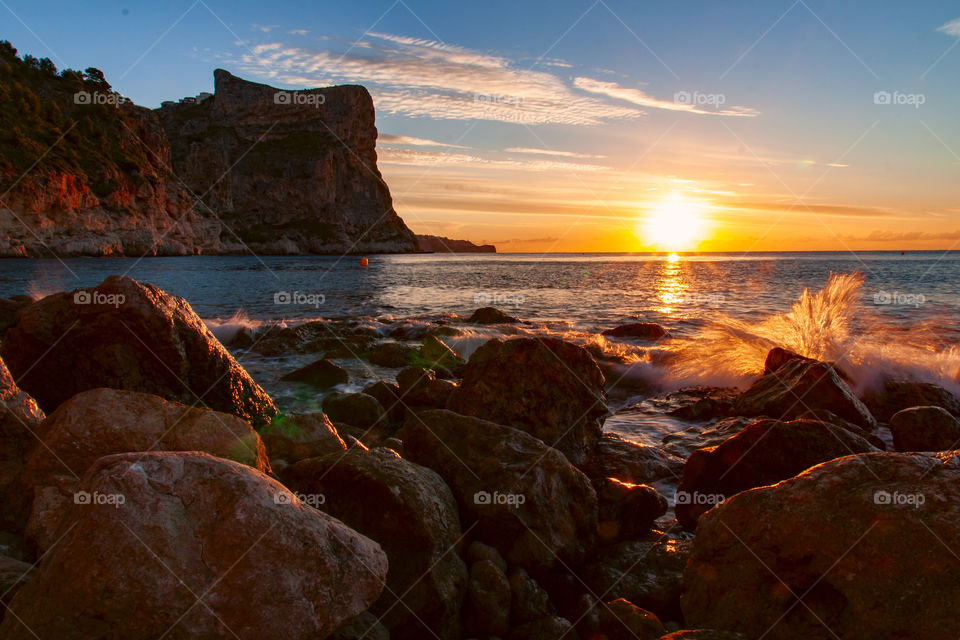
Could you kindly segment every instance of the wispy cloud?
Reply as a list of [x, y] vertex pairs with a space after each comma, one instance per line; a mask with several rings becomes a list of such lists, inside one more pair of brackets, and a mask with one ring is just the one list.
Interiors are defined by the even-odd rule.
[[287, 32], [288, 34], [293, 35], [303, 36], [308, 35], [309, 31], [306, 29], [292, 29]]
[[[601, 81], [584, 77], [579, 77], [574, 80], [574, 86], [584, 91], [603, 95], [644, 107], [684, 112], [703, 115], [711, 115], [753, 117], [760, 115], [758, 111], [752, 108], [736, 106], [728, 108], [719, 108], [724, 104], [726, 99], [723, 94], [703, 94], [684, 91], [677, 93], [672, 101], [653, 97], [641, 90], [622, 86], [614, 82]], [[700, 95], [704, 98], [704, 103], [717, 105], [717, 109], [709, 109], [701, 108]]]
[[579, 153], [561, 150], [543, 149], [515, 147], [505, 149], [506, 152], [536, 155], [543, 155], [574, 158], [589, 159], [603, 158], [605, 156]]
[[383, 143], [389, 145], [418, 146], [429, 146], [453, 148], [467, 148], [462, 145], [456, 145], [422, 138], [382, 133], [378, 135], [378, 143]]
[[955, 37], [960, 37], [960, 18], [957, 18], [937, 28], [937, 31], [942, 32]]
[[608, 100], [576, 91], [568, 81], [552, 72], [526, 69], [505, 58], [435, 41], [381, 33], [368, 34], [359, 48], [355, 44], [342, 53], [324, 49], [318, 50], [277, 42], [256, 44], [250, 52], [229, 60], [239, 71], [288, 85], [317, 86], [339, 83], [362, 83], [370, 89], [380, 112], [417, 117], [459, 120], [476, 119], [527, 124], [596, 125], [607, 121], [640, 117], [643, 112], [634, 105], [615, 104]]
[[449, 166], [466, 166], [478, 168], [519, 170], [539, 172], [544, 171], [594, 172], [610, 170], [607, 166], [544, 160], [527, 160], [519, 161], [482, 158], [478, 156], [462, 153], [452, 153], [386, 148], [378, 152], [378, 159], [381, 164], [392, 164], [426, 166], [444, 165]]

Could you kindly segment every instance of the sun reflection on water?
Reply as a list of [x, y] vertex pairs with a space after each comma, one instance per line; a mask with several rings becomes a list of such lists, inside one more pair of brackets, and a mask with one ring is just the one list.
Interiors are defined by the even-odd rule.
[[683, 275], [683, 264], [676, 254], [671, 254], [661, 264], [660, 274], [656, 283], [656, 294], [659, 306], [655, 307], [655, 311], [668, 315], [673, 314], [684, 298], [688, 286]]

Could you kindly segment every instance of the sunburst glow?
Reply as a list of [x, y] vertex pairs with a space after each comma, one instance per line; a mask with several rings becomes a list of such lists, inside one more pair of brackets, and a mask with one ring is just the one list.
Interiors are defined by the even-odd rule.
[[697, 246], [707, 235], [709, 224], [706, 215], [709, 206], [704, 202], [678, 193], [672, 193], [659, 203], [652, 206], [638, 223], [637, 234], [646, 245], [664, 251], [684, 251], [695, 250]]

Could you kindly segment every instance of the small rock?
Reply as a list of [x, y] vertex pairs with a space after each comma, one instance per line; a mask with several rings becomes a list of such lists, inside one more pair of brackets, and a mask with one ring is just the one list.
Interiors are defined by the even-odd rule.
[[578, 636], [570, 622], [564, 618], [556, 616], [552, 616], [521, 625], [512, 630], [506, 640], [580, 640]]
[[634, 484], [649, 484], [665, 478], [679, 479], [682, 473], [684, 463], [682, 459], [656, 447], [638, 444], [612, 434], [603, 434], [595, 448], [579, 467], [589, 478], [602, 478], [611, 477]]
[[321, 359], [285, 375], [279, 379], [283, 381], [303, 383], [322, 390], [341, 384], [349, 382], [349, 374], [345, 369], [327, 359]]
[[369, 361], [373, 364], [389, 368], [401, 368], [409, 365], [415, 350], [404, 344], [396, 342], [382, 342], [373, 347], [369, 353]]
[[919, 406], [902, 410], [892, 416], [890, 424], [895, 450], [900, 451], [944, 451], [956, 449], [960, 446], [960, 422], [946, 410], [937, 406]]
[[334, 422], [341, 422], [364, 429], [369, 428], [381, 423], [385, 418], [385, 413], [383, 408], [375, 398], [364, 393], [349, 393], [335, 392], [325, 397], [322, 403], [323, 412]]
[[419, 351], [420, 357], [427, 362], [427, 368], [433, 369], [438, 368], [444, 368], [450, 370], [457, 369], [465, 364], [465, 360], [438, 338], [432, 335], [428, 335], [423, 341]]
[[507, 324], [518, 323], [521, 321], [493, 307], [483, 307], [474, 311], [472, 315], [468, 318], [466, 322], [476, 324]]
[[866, 393], [862, 400], [879, 421], [889, 423], [895, 413], [908, 408], [918, 406], [938, 406], [945, 409], [954, 416], [960, 418], [960, 397], [935, 384], [905, 381], [899, 381], [887, 380], [880, 389]]
[[407, 407], [418, 408], [445, 408], [453, 391], [456, 387], [452, 382], [445, 380], [437, 380], [435, 371], [418, 367], [409, 367], [399, 372], [397, 376], [400, 400]]
[[667, 632], [656, 615], [637, 606], [622, 598], [605, 603], [600, 609], [600, 630], [608, 640], [657, 640]]
[[555, 610], [546, 591], [521, 567], [513, 567], [507, 575], [511, 590], [511, 619], [515, 625], [522, 624], [555, 615]]
[[369, 612], [364, 612], [358, 616], [347, 621], [336, 630], [333, 634], [329, 636], [328, 640], [390, 640], [390, 634], [386, 627], [382, 625], [374, 615]]
[[505, 574], [508, 569], [507, 563], [497, 549], [489, 545], [483, 543], [477, 540], [473, 540], [467, 549], [466, 559], [471, 565], [482, 560], [488, 560], [492, 562]]
[[385, 411], [388, 419], [391, 423], [398, 424], [404, 420], [406, 408], [401, 398], [400, 389], [398, 385], [387, 381], [382, 380], [369, 385], [363, 389], [363, 393], [375, 397]]
[[511, 592], [509, 582], [499, 567], [489, 560], [481, 560], [472, 564], [467, 595], [467, 627], [470, 631], [483, 634], [498, 635], [505, 635], [510, 627], [510, 614]]
[[279, 458], [291, 464], [303, 459], [321, 456], [345, 450], [346, 445], [326, 415], [321, 412], [285, 416], [279, 416], [269, 425], [259, 431], [268, 455], [271, 460]]
[[668, 335], [666, 330], [660, 324], [640, 322], [642, 323], [632, 323], [621, 325], [612, 329], [604, 330], [601, 335], [613, 337], [623, 337], [649, 339], [659, 339]]
[[644, 536], [657, 518], [666, 513], [668, 506], [667, 500], [652, 487], [623, 482], [615, 478], [599, 478], [592, 481], [598, 498], [598, 535], [603, 542], [612, 542], [617, 540], [636, 539]]

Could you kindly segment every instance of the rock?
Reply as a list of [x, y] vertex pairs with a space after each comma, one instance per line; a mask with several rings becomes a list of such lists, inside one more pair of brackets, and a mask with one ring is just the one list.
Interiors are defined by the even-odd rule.
[[329, 636], [328, 640], [390, 640], [390, 634], [386, 627], [382, 625], [374, 615], [368, 612], [364, 612], [358, 616], [349, 620], [339, 627], [333, 634]]
[[421, 346], [419, 352], [420, 357], [426, 362], [425, 368], [436, 369], [436, 368], [457, 369], [465, 364], [465, 360], [437, 337], [433, 335], [429, 335], [424, 338]]
[[293, 463], [305, 459], [345, 451], [346, 445], [327, 416], [321, 412], [304, 414], [279, 416], [269, 425], [260, 430], [260, 435], [270, 459], [281, 459], [288, 463]]
[[[686, 460], [695, 450], [719, 445], [746, 427], [756, 422], [756, 418], [738, 417], [718, 419], [710, 423], [694, 425], [684, 430], [671, 433], [662, 438], [663, 450]], [[854, 427], [865, 433], [862, 429]]]
[[413, 408], [445, 408], [455, 387], [452, 382], [445, 380], [437, 380], [435, 371], [418, 367], [409, 367], [398, 372], [397, 379], [400, 399], [405, 406]]
[[575, 464], [579, 464], [596, 446], [607, 410], [603, 376], [591, 355], [583, 348], [561, 340], [533, 338], [489, 341], [476, 350], [463, 370], [463, 382], [450, 396], [447, 409], [526, 431], [551, 446], [560, 450]]
[[20, 310], [33, 302], [28, 298], [26, 299], [0, 298], [0, 337], [9, 328], [13, 326], [17, 323]]
[[867, 393], [863, 397], [863, 401], [877, 419], [882, 422], [889, 422], [895, 413], [908, 408], [918, 406], [938, 406], [945, 409], [954, 416], [960, 418], [960, 398], [942, 387], [929, 383], [887, 380], [880, 389]]
[[171, 628], [174, 637], [233, 638], [238, 636], [311, 640], [328, 636], [345, 621], [365, 611], [378, 598], [387, 575], [387, 558], [378, 545], [330, 517], [303, 504], [283, 486], [259, 472], [241, 464], [195, 452], [150, 452], [107, 456], [97, 460], [84, 477], [79, 488], [94, 498], [87, 504], [75, 504], [63, 525], [58, 543], [47, 553], [35, 576], [16, 594], [0, 629], [0, 638], [61, 638], [66, 640], [98, 637], [153, 638]]
[[878, 451], [863, 439], [843, 429], [823, 422], [762, 420], [752, 424], [718, 446], [694, 451], [688, 459], [684, 467], [683, 477], [677, 489], [675, 511], [679, 524], [688, 529], [694, 529], [701, 514], [723, 501], [742, 491], [779, 482], [794, 476], [812, 466], [846, 455]]
[[409, 414], [402, 431], [405, 453], [411, 461], [432, 468], [444, 478], [460, 505], [465, 530], [477, 522], [474, 532], [478, 539], [497, 548], [510, 563], [533, 569], [552, 566], [559, 560], [576, 563], [592, 547], [597, 525], [596, 495], [588, 479], [568, 462], [564, 456], [523, 431], [443, 410], [428, 410]]
[[513, 567], [507, 575], [511, 593], [510, 615], [514, 625], [520, 625], [540, 619], [550, 617], [555, 614], [555, 610], [546, 591], [521, 567]]
[[29, 497], [24, 495], [19, 482], [19, 476], [24, 462], [39, 441], [39, 426], [45, 417], [35, 400], [17, 386], [2, 360], [0, 360], [0, 504], [3, 508], [0, 512], [0, 525], [21, 530], [29, 511]]
[[482, 560], [488, 560], [498, 567], [502, 573], [506, 574], [508, 570], [508, 565], [498, 550], [475, 539], [468, 547], [466, 556], [469, 564], [471, 565]]
[[734, 388], [699, 386], [694, 386], [667, 393], [658, 398], [666, 405], [666, 412], [670, 415], [686, 420], [697, 421], [731, 416], [733, 405], [740, 393], [738, 389]]
[[696, 630], [680, 630], [663, 636], [658, 640], [750, 640], [747, 636], [739, 633], [724, 631], [720, 631], [709, 629], [700, 629]]
[[363, 389], [363, 393], [375, 397], [386, 413], [387, 419], [392, 423], [402, 423], [405, 416], [406, 408], [401, 399], [400, 389], [398, 385], [382, 380], [369, 385]]
[[611, 477], [634, 484], [649, 484], [665, 478], [679, 479], [683, 470], [683, 459], [655, 447], [634, 443], [612, 434], [603, 434], [595, 449], [579, 467], [589, 478], [602, 478]]
[[324, 390], [337, 385], [347, 383], [350, 375], [343, 368], [327, 359], [321, 359], [285, 375], [279, 379], [283, 381], [296, 382], [306, 384]]
[[680, 604], [683, 587], [683, 573], [693, 542], [653, 530], [644, 540], [619, 543], [606, 550], [588, 564], [583, 571], [583, 579], [592, 593], [603, 594], [607, 598], [623, 598], [654, 613], [663, 620], [675, 620], [682, 619]]
[[33, 578], [36, 571], [34, 565], [6, 556], [0, 555], [0, 602], [2, 605], [1, 609], [5, 610], [19, 589]]
[[333, 422], [342, 422], [365, 429], [370, 428], [384, 421], [386, 416], [383, 408], [375, 398], [364, 393], [349, 393], [335, 392], [325, 397], [322, 403], [323, 410]]
[[406, 460], [386, 448], [376, 448], [367, 452], [356, 449], [343, 453], [305, 460], [283, 470], [279, 475], [285, 485], [298, 494], [324, 496], [319, 507], [348, 526], [380, 544], [388, 558], [387, 589], [370, 610], [390, 629], [392, 639], [418, 639], [435, 634], [443, 640], [460, 638], [460, 608], [467, 584], [467, 568], [455, 550], [461, 534], [457, 505], [449, 488], [435, 472]]
[[123, 276], [110, 276], [95, 288], [53, 294], [23, 309], [19, 321], [4, 337], [0, 352], [18, 385], [33, 396], [48, 413], [77, 393], [102, 386], [152, 394], [187, 404], [201, 403], [213, 409], [238, 416], [258, 426], [267, 424], [277, 412], [270, 398], [222, 346], [183, 299], [166, 294], [158, 288]]
[[791, 420], [797, 418], [806, 411], [830, 411], [844, 419], [870, 431], [876, 428], [876, 421], [864, 404], [857, 398], [831, 365], [817, 361], [802, 359], [790, 359], [774, 372], [762, 376], [735, 401], [733, 410], [736, 415], [751, 416], [765, 416], [781, 420]]
[[580, 640], [569, 621], [564, 618], [556, 616], [552, 616], [521, 625], [512, 630], [506, 640]]
[[764, 366], [764, 375], [772, 373], [788, 362], [794, 360], [799, 360], [809, 362], [815, 362], [814, 359], [803, 356], [791, 351], [779, 347], [775, 347], [768, 352], [765, 359]]
[[[238, 78], [219, 68], [214, 73], [214, 98], [198, 104], [168, 105], [156, 111], [170, 144], [171, 167], [191, 192], [203, 195], [210, 214], [223, 222], [222, 240], [226, 246], [262, 254], [326, 253], [340, 255], [350, 253], [417, 252], [417, 240], [394, 210], [390, 193], [377, 167], [375, 114], [372, 98], [364, 87], [353, 85], [290, 92]], [[289, 102], [276, 102], [277, 96], [292, 97]]]
[[902, 410], [892, 416], [890, 424], [895, 450], [900, 451], [944, 451], [956, 449], [960, 446], [960, 422], [945, 409], [935, 406], [919, 406]]
[[391, 368], [399, 368], [404, 367], [410, 364], [413, 356], [416, 352], [414, 349], [404, 344], [396, 342], [382, 342], [373, 347], [370, 351], [368, 358], [371, 364]]
[[838, 637], [846, 639], [955, 637], [960, 631], [956, 613], [960, 598], [955, 579], [960, 563], [951, 550], [960, 548], [960, 460], [955, 452], [932, 454], [877, 453], [849, 456], [819, 465], [788, 481], [739, 494], [702, 516], [685, 575], [686, 592], [682, 604], [687, 626], [737, 631], [752, 639], [767, 634], [770, 638], [799, 639]]
[[510, 614], [511, 592], [509, 582], [499, 567], [489, 560], [480, 560], [471, 565], [467, 601], [468, 616], [467, 623], [468, 629], [477, 633], [497, 636], [506, 634], [510, 627]]
[[658, 339], [668, 336], [667, 332], [660, 324], [642, 322], [640, 323], [631, 323], [618, 326], [612, 329], [604, 330], [601, 335], [606, 336], [624, 338], [622, 337], [649, 339]]
[[829, 423], [842, 428], [866, 440], [872, 445], [880, 450], [886, 450], [887, 446], [883, 439], [879, 437], [876, 433], [869, 431], [844, 419], [829, 411], [823, 410], [816, 411], [806, 411], [798, 416], [797, 420], [811, 420]]
[[376, 445], [375, 446], [388, 448], [390, 449], [402, 457], [403, 455], [403, 445], [402, 441], [396, 438], [391, 437], [385, 439]]
[[27, 529], [28, 538], [41, 551], [48, 549], [56, 540], [56, 532], [77, 498], [78, 484], [84, 473], [101, 457], [112, 454], [153, 451], [202, 451], [218, 457], [230, 459], [266, 472], [271, 469], [261, 439], [248, 423], [233, 415], [182, 405], [148, 394], [102, 388], [79, 393], [60, 405], [38, 429], [42, 442], [27, 461], [23, 471], [23, 485], [34, 498]]
[[420, 251], [431, 253], [496, 253], [496, 247], [490, 244], [478, 245], [465, 240], [456, 240], [440, 236], [426, 235], [416, 235]]
[[600, 609], [600, 629], [604, 637], [610, 640], [657, 640], [667, 632], [656, 615], [637, 606], [622, 598], [605, 603]]
[[518, 323], [521, 321], [493, 307], [484, 307], [476, 310], [473, 313], [466, 321], [467, 323], [480, 324], [509, 324]]
[[655, 520], [666, 513], [668, 506], [667, 500], [651, 487], [623, 482], [615, 478], [599, 478], [592, 481], [597, 495], [598, 505], [598, 533], [600, 540], [607, 542], [640, 538], [646, 534]]

